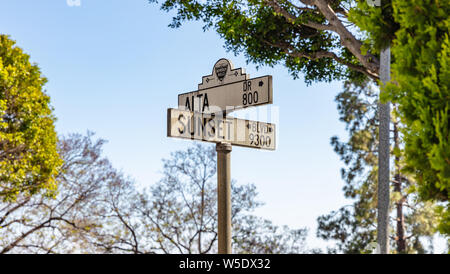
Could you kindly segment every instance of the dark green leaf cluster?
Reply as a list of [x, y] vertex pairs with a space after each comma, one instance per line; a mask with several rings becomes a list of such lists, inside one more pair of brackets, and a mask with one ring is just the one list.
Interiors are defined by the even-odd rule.
[[407, 126], [405, 130], [406, 150], [409, 160], [410, 167], [416, 172], [418, 180], [421, 185], [421, 191], [424, 197], [448, 200], [450, 196], [450, 132], [449, 128], [450, 110], [450, 44], [448, 31], [450, 24], [450, 1], [423, 1], [419, 3], [408, 3], [397, 1], [395, 8], [395, 17], [400, 23], [402, 28], [397, 34], [397, 38], [394, 42], [393, 53], [401, 61], [393, 65], [394, 79], [399, 86], [391, 86], [390, 90], [393, 101], [400, 103], [400, 113]]
[[[179, 0], [168, 0], [161, 3], [161, 8], [166, 11], [177, 10], [170, 27], [180, 27], [183, 21], [192, 20], [199, 20], [203, 22], [205, 30], [212, 28], [224, 39], [226, 49], [236, 54], [243, 53], [249, 62], [259, 65], [273, 66], [277, 64], [282, 64], [286, 66], [294, 78], [299, 78], [301, 74], [309, 85], [314, 81], [329, 81], [349, 78], [362, 77], [362, 73], [350, 70], [344, 65], [332, 58], [323, 58], [317, 55], [326, 52], [335, 54], [348, 63], [358, 64], [357, 60], [342, 46], [337, 35], [328, 31], [320, 30], [304, 25], [309, 22], [325, 25], [327, 21], [323, 15], [315, 9], [301, 8], [294, 5], [289, 1], [274, 1], [289, 15], [283, 14], [276, 10], [264, 0], [250, 0], [246, 1], [226, 0], [189, 1]], [[332, 5], [338, 7], [342, 1], [333, 1]]]
[[392, 65], [393, 83], [387, 86], [386, 99], [390, 99], [399, 104], [399, 113], [405, 125], [403, 131], [405, 138], [405, 148], [407, 160], [407, 170], [415, 175], [419, 186], [418, 190], [423, 198], [441, 201], [445, 201], [448, 209], [442, 211], [443, 218], [440, 231], [450, 234], [450, 213], [449, 209], [450, 187], [450, 132], [449, 128], [450, 112], [450, 42], [449, 38], [450, 16], [450, 1], [400, 1], [393, 1], [394, 17], [401, 27], [397, 32], [392, 48], [393, 55], [397, 61]]
[[395, 33], [400, 27], [398, 23], [394, 20], [393, 13], [392, 0], [381, 0], [380, 2], [381, 6], [370, 6], [367, 0], [358, 0], [355, 7], [350, 10], [348, 19], [356, 24], [361, 32], [364, 33], [365, 43], [365, 47], [370, 48], [371, 51], [375, 53], [379, 53], [381, 49], [389, 45], [391, 41], [395, 38]]

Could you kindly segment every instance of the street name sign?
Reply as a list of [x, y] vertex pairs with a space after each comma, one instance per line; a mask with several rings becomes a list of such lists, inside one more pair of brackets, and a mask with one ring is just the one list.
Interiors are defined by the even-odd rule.
[[212, 74], [202, 77], [202, 83], [198, 85], [198, 90], [178, 95], [178, 103], [179, 109], [204, 113], [208, 113], [229, 112], [233, 110], [254, 106], [269, 104], [273, 104], [272, 77], [270, 75], [249, 79], [249, 75], [244, 73], [242, 68], [234, 69], [230, 61], [226, 59], [220, 59], [214, 66]]
[[226, 142], [238, 146], [269, 150], [275, 150], [276, 146], [276, 136], [274, 124], [228, 117], [224, 117], [217, 115], [169, 108], [167, 112], [167, 136], [171, 137], [217, 143]]
[[268, 104], [272, 104], [272, 76], [269, 75], [251, 79], [242, 68], [235, 69], [230, 61], [226, 59], [219, 59], [215, 64], [211, 74], [202, 77], [202, 82], [198, 86], [198, 90], [178, 95], [178, 109], [168, 108], [167, 113], [167, 136], [178, 138], [216, 143], [217, 159], [217, 216], [218, 254], [231, 254], [231, 180], [230, 161], [232, 146], [240, 146], [258, 149], [275, 150], [276, 146], [276, 133], [274, 124], [248, 120], [225, 116], [231, 111], [248, 107]]

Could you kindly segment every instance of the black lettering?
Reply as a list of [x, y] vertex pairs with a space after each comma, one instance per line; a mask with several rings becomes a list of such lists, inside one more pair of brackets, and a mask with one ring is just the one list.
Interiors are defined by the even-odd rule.
[[195, 132], [195, 121], [194, 117], [190, 117], [192, 118], [188, 120], [188, 124], [189, 134], [191, 137], [194, 136]]
[[190, 107], [189, 97], [186, 97], [186, 100], [185, 107], [187, 110], [191, 110]]
[[205, 95], [204, 100], [202, 111], [203, 112], [205, 111], [205, 107], [207, 107], [209, 112], [209, 104], [207, 93], [203, 94]]
[[221, 133], [223, 129], [222, 127], [223, 125], [223, 120], [219, 119], [217, 119], [217, 137], [223, 139], [225, 139], [225, 136], [222, 136]]
[[226, 121], [228, 133], [228, 139], [226, 140], [231, 140], [231, 126], [232, 122], [230, 121]]
[[204, 130], [203, 119], [201, 115], [198, 115], [196, 120], [197, 132], [197, 137], [200, 139], [202, 139], [203, 134]]
[[251, 81], [244, 81], [243, 84], [243, 90], [244, 92], [249, 91], [251, 91]]
[[198, 108], [199, 113], [201, 108], [202, 102], [202, 100], [203, 94], [198, 94], [197, 96]]
[[178, 128], [179, 133], [182, 134], [185, 132], [186, 128], [186, 126], [181, 119], [183, 118], [185, 119], [184, 115], [182, 114], [180, 114], [178, 118], [178, 122], [181, 123], [182, 127], [182, 129]]
[[210, 138], [215, 136], [215, 122], [214, 118], [210, 118], [208, 122], [208, 126], [209, 125], [211, 129], [208, 133], [208, 137], [210, 137]]

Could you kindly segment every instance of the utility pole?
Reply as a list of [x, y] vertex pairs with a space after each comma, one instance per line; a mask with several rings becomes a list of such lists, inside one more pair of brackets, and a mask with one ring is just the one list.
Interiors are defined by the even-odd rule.
[[217, 175], [218, 185], [217, 189], [218, 199], [218, 254], [232, 254], [231, 247], [231, 184], [230, 163], [230, 159], [232, 148], [232, 144], [222, 142], [216, 144], [217, 158]]
[[[390, 188], [390, 106], [389, 102], [383, 104], [379, 101], [379, 142], [378, 165], [378, 182], [377, 227], [377, 241], [381, 254], [389, 254], [389, 222]], [[380, 52], [380, 67], [379, 72], [381, 83], [386, 84], [390, 79], [390, 45], [388, 45]]]

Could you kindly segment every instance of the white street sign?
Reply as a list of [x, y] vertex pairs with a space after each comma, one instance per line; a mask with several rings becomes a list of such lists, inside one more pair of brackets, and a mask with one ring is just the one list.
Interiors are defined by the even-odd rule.
[[225, 118], [219, 115], [209, 114], [176, 109], [168, 109], [167, 115], [168, 121], [167, 136], [172, 137], [210, 142], [218, 143], [219, 142], [227, 142], [233, 145], [270, 150], [275, 150], [276, 144], [275, 124], [247, 120], [228, 117]]
[[272, 76], [269, 75], [251, 79], [249, 79], [249, 75], [244, 73], [242, 68], [234, 69], [230, 61], [226, 59], [220, 59], [214, 66], [212, 74], [202, 77], [202, 83], [198, 85], [198, 90], [178, 95], [178, 105], [180, 109], [205, 113], [216, 113], [225, 111], [229, 112], [236, 109], [267, 104], [272, 104], [273, 100], [272, 91]]

